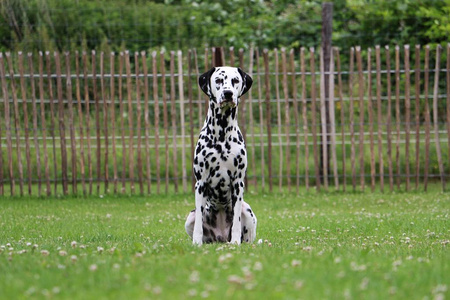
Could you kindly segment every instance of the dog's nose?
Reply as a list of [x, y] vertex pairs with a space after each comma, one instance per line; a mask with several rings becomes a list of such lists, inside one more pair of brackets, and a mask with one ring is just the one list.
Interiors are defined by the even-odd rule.
[[229, 90], [225, 90], [223, 93], [225, 100], [232, 100], [233, 92]]

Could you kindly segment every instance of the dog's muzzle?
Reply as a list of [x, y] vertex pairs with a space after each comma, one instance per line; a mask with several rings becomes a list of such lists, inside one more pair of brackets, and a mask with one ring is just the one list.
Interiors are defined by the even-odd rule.
[[222, 102], [221, 100], [220, 104], [220, 108], [232, 108], [236, 107], [236, 104], [233, 100], [233, 92], [228, 90], [227, 90], [223, 92]]

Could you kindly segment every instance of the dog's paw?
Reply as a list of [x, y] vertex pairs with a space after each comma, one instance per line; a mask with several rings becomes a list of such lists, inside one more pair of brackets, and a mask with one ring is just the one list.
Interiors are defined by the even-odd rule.
[[193, 245], [201, 246], [203, 242], [202, 239], [203, 238], [198, 238], [194, 237], [193, 240]]
[[238, 240], [233, 240], [233, 239], [228, 243], [231, 245], [240, 245], [241, 244], [241, 240], [240, 239]]

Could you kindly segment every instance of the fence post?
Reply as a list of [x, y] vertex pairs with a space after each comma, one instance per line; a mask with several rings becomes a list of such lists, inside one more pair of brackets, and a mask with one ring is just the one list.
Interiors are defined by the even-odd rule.
[[[330, 92], [328, 88], [330, 79], [330, 61], [332, 45], [332, 29], [333, 7], [333, 3], [329, 2], [323, 2], [322, 5], [322, 47], [323, 57], [324, 87], [327, 87], [324, 89], [325, 107], [325, 120], [326, 124], [322, 124], [323, 128], [322, 132], [326, 135], [326, 141], [327, 145], [322, 145], [321, 148], [320, 153], [324, 153], [323, 152], [322, 148], [330, 144], [330, 134], [331, 130], [330, 125], [330, 105], [334, 105], [330, 100]], [[321, 156], [320, 163], [320, 172], [322, 175], [325, 166], [329, 176], [330, 169], [329, 162], [330, 151], [326, 151], [327, 157]], [[324, 174], [324, 182], [327, 175]], [[327, 163], [327, 166], [323, 165]]]
[[214, 47], [212, 50], [213, 55], [212, 60], [212, 66], [215, 67], [223, 66], [224, 65], [223, 48], [219, 47]]

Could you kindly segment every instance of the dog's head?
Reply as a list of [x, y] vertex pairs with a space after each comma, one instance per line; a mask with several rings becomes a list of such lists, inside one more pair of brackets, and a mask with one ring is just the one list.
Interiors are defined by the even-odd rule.
[[199, 77], [199, 84], [204, 93], [208, 95], [212, 101], [216, 103], [220, 108], [225, 109], [236, 107], [239, 102], [239, 98], [247, 92], [251, 88], [253, 79], [239, 68], [229, 67], [214, 67]]

